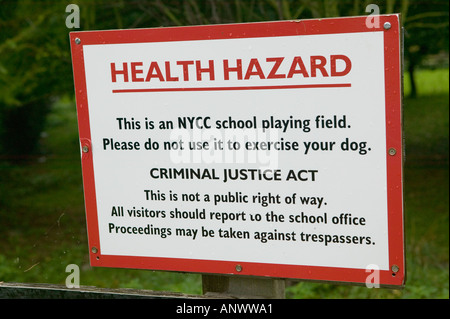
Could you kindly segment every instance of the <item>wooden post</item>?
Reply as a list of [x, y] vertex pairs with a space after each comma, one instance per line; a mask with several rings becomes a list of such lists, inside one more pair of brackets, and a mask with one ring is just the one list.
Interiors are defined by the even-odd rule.
[[231, 276], [215, 275], [202, 275], [202, 282], [203, 294], [210, 297], [225, 298], [252, 299], [285, 299], [285, 280], [281, 279], [254, 277]]

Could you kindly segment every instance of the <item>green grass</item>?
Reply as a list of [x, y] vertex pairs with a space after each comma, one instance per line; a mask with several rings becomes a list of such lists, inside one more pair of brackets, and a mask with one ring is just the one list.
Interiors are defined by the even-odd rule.
[[[415, 77], [418, 94], [418, 96], [441, 95], [448, 94], [449, 74], [449, 69], [419, 69], [416, 73]], [[411, 89], [410, 80], [409, 75], [405, 74], [404, 79], [404, 95], [409, 96]]]
[[[0, 160], [0, 281], [11, 282], [64, 284], [68, 274], [65, 270], [68, 264], [77, 264], [81, 270], [80, 280], [82, 285], [110, 288], [133, 288], [201, 294], [201, 275], [140, 270], [95, 268], [89, 266], [85, 215], [75, 105], [65, 98], [57, 103], [48, 119], [47, 128], [41, 142], [44, 154], [25, 165], [13, 165]], [[449, 298], [449, 173], [448, 169], [449, 147], [449, 127], [448, 70], [418, 71], [419, 97], [415, 99], [404, 99], [404, 128], [406, 140], [405, 185], [405, 216], [407, 276], [406, 287], [402, 290], [380, 289], [370, 289], [363, 287], [304, 282], [293, 283], [287, 287], [287, 298]], [[405, 80], [405, 93], [409, 90]]]

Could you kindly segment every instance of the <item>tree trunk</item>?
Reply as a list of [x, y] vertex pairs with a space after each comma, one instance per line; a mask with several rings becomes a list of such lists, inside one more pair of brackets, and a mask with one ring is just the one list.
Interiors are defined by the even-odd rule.
[[417, 88], [415, 78], [415, 63], [413, 59], [410, 59], [409, 63], [408, 70], [410, 81], [411, 89], [410, 93], [410, 97], [413, 98], [417, 97]]

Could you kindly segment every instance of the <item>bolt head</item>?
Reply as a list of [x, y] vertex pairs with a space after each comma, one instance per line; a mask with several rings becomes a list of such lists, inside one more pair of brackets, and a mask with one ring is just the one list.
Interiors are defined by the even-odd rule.
[[89, 147], [87, 146], [83, 146], [82, 149], [83, 153], [85, 153], [89, 152]]
[[82, 41], [78, 38], [75, 38], [75, 42], [76, 44], [80, 44], [81, 42]]
[[392, 26], [390, 22], [385, 22], [384, 25], [384, 29], [387, 30], [391, 29]]
[[240, 265], [236, 265], [235, 269], [236, 269], [237, 272], [241, 272], [242, 270], [242, 266]]
[[394, 148], [390, 148], [388, 152], [389, 154], [389, 155], [393, 156], [396, 155], [396, 149]]

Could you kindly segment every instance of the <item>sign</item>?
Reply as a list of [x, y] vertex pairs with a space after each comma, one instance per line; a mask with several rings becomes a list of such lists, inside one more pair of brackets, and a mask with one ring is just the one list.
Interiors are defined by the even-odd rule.
[[72, 52], [91, 265], [96, 266], [274, 277], [361, 283], [377, 271], [380, 285], [403, 286], [405, 269], [403, 234], [401, 86], [401, 69], [399, 19], [397, 15], [380, 16], [380, 28], [366, 27], [366, 17], [127, 30], [76, 32], [70, 34]]

